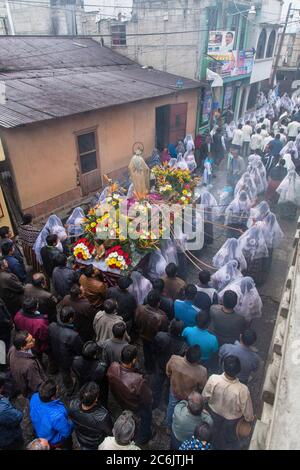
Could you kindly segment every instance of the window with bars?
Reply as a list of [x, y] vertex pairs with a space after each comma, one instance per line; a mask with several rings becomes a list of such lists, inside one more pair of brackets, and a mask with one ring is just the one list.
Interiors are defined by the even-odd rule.
[[89, 132], [89, 133], [78, 135], [77, 138], [79, 156], [81, 171], [82, 175], [83, 174], [90, 172], [97, 169], [97, 160], [96, 139], [95, 132]]
[[119, 24], [111, 25], [111, 45], [114, 46], [122, 46], [126, 45], [126, 24], [122, 23], [123, 24]]

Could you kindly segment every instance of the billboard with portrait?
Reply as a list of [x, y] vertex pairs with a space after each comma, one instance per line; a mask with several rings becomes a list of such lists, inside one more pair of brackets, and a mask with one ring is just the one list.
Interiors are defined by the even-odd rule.
[[208, 54], [212, 53], [218, 53], [225, 54], [234, 51], [235, 35], [236, 34], [234, 31], [222, 30], [218, 31], [210, 31], [208, 39]]

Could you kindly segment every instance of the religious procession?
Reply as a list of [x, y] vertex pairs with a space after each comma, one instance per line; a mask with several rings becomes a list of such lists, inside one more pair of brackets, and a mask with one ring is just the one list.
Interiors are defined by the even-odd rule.
[[[2, 257], [0, 263], [1, 327], [2, 359], [0, 383], [1, 390], [0, 449], [22, 449], [131, 450], [147, 449], [182, 450], [230, 450], [247, 449], [255, 421], [251, 387], [257, 378], [263, 362], [256, 344], [261, 332], [256, 326], [264, 314], [264, 303], [259, 291], [270, 275], [273, 259], [284, 238], [283, 223], [295, 221], [300, 203], [300, 102], [292, 100], [286, 93], [280, 97], [274, 88], [267, 96], [260, 92], [256, 111], [234, 123], [230, 110], [223, 116], [216, 113], [212, 130], [204, 135], [188, 135], [181, 141], [170, 143], [162, 150], [154, 149], [150, 157], [143, 156], [143, 143], [135, 143], [128, 169], [129, 178], [127, 187], [107, 177], [105, 188], [94, 197], [93, 204], [86, 208], [76, 207], [63, 222], [58, 215], [52, 214], [40, 231], [33, 223], [32, 214], [25, 214], [16, 240], [7, 226], [0, 227]], [[163, 207], [176, 210], [167, 221]], [[197, 240], [196, 248], [191, 247], [191, 233]], [[190, 207], [190, 218], [182, 214]], [[8, 429], [4, 423], [7, 418], [12, 423]], [[130, 231], [135, 220], [135, 237]], [[157, 220], [156, 231], [150, 224]], [[184, 229], [189, 221], [188, 237]]]

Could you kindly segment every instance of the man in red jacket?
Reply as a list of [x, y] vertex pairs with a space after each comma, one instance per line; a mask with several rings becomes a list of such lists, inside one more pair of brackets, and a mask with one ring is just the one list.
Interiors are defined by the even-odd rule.
[[35, 350], [38, 356], [41, 356], [42, 353], [47, 351], [48, 347], [48, 328], [49, 324], [48, 320], [46, 316], [41, 314], [38, 310], [38, 301], [33, 298], [28, 297], [24, 299], [22, 309], [18, 311], [14, 318], [14, 322], [17, 330], [21, 331], [25, 330], [29, 332], [35, 339]]

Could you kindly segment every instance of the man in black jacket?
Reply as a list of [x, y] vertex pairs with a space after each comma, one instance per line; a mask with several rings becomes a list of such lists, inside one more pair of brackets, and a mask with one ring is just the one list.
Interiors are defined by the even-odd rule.
[[164, 383], [166, 378], [166, 365], [173, 354], [174, 355], [184, 356], [188, 346], [185, 340], [182, 336], [184, 325], [183, 321], [174, 319], [170, 323], [168, 332], [159, 331], [154, 338], [154, 349], [156, 352], [156, 364], [155, 379], [153, 382], [153, 395], [154, 399], [153, 408], [158, 407], [160, 402]]
[[101, 405], [99, 394], [100, 396], [100, 387], [94, 382], [89, 382], [82, 387], [80, 391], [79, 397], [71, 401], [69, 409], [69, 415], [74, 424], [76, 436], [82, 450], [97, 450], [99, 446], [106, 437], [112, 435], [112, 423], [108, 410]]
[[95, 341], [87, 341], [83, 346], [81, 355], [74, 358], [72, 365], [72, 369], [75, 374], [79, 384], [79, 387], [81, 387], [86, 383], [91, 381], [95, 383], [100, 386], [101, 390], [101, 396], [102, 402], [106, 407], [108, 396], [108, 382], [106, 376], [106, 372], [109, 365], [103, 360], [101, 360], [101, 349]]
[[74, 357], [81, 354], [83, 343], [78, 333], [74, 329], [73, 321], [75, 313], [73, 307], [64, 307], [58, 317], [57, 323], [51, 323], [48, 330], [50, 343], [51, 355], [55, 363], [58, 367], [62, 375], [64, 385], [68, 393], [71, 393], [73, 389], [73, 381], [71, 375], [71, 367]]
[[127, 290], [132, 283], [131, 278], [127, 276], [123, 276], [118, 279], [118, 287], [112, 287], [108, 289], [107, 298], [116, 300], [117, 304], [117, 311], [119, 316], [121, 316], [126, 324], [128, 333], [130, 333], [133, 325], [137, 304], [135, 297]]
[[46, 237], [46, 241], [47, 245], [41, 248], [41, 252], [40, 253], [43, 265], [43, 267], [49, 279], [51, 279], [53, 271], [56, 265], [56, 258], [60, 253], [60, 252], [56, 247], [56, 246], [58, 242], [58, 236], [55, 234], [51, 234]]
[[56, 258], [56, 266], [53, 271], [52, 275], [53, 287], [55, 292], [58, 299], [63, 299], [66, 295], [70, 294], [70, 290], [74, 283], [78, 282], [78, 274], [73, 270], [67, 266], [67, 255], [60, 253]]

